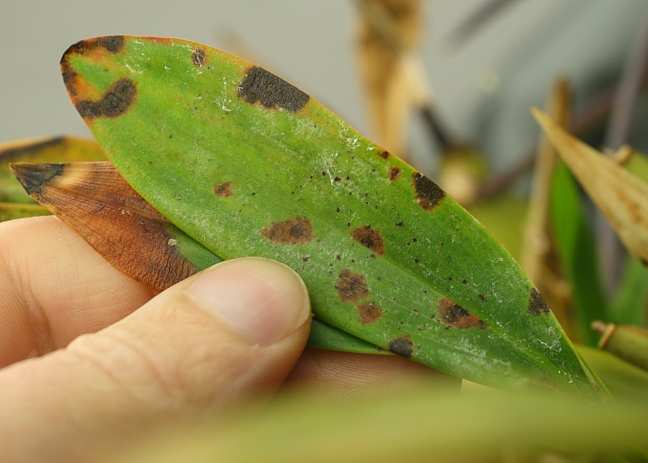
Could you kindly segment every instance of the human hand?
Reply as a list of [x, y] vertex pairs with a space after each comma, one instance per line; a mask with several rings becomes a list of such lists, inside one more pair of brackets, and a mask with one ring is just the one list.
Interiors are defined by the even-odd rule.
[[83, 461], [91, 452], [102, 451], [161, 424], [179, 422], [206, 413], [220, 413], [247, 398], [263, 402], [284, 383], [294, 387], [305, 384], [349, 397], [363, 394], [369, 384], [381, 384], [384, 389], [396, 388], [414, 378], [434, 376], [434, 371], [398, 357], [367, 356], [309, 349], [302, 355], [310, 324], [310, 303], [303, 282], [293, 271], [274, 261], [252, 258], [224, 262], [186, 280], [159, 294], [116, 271], [75, 233], [53, 216], [0, 223], [0, 368], [0, 437], [0, 461]]

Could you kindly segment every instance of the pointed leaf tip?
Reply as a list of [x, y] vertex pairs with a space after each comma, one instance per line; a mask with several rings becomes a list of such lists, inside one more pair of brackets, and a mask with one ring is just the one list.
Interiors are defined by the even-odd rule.
[[13, 163], [9, 165], [12, 172], [20, 182], [30, 196], [39, 194], [43, 185], [62, 173], [63, 165], [54, 163], [48, 164]]
[[629, 172], [612, 159], [595, 149], [577, 139], [561, 128], [550, 117], [535, 109], [534, 114], [549, 139], [585, 190], [610, 222], [624, 244], [630, 252], [643, 261], [648, 261], [648, 184]]

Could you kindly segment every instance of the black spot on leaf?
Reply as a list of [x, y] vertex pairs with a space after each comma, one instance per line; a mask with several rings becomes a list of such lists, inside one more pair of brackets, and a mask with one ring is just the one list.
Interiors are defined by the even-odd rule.
[[247, 72], [246, 76], [239, 86], [238, 93], [238, 97], [251, 104], [259, 102], [266, 108], [275, 110], [277, 106], [285, 109], [291, 112], [296, 112], [304, 108], [311, 97], [287, 82], [273, 74], [259, 67], [253, 66]]
[[127, 78], [122, 78], [117, 81], [107, 90], [99, 101], [82, 100], [75, 106], [82, 117], [89, 119], [100, 117], [116, 118], [126, 113], [132, 105], [137, 93], [136, 87], [133, 81]]
[[549, 307], [546, 302], [542, 296], [537, 290], [536, 288], [532, 288], [530, 292], [529, 302], [528, 309], [528, 313], [534, 316], [538, 316], [549, 313], [550, 311]]
[[413, 174], [414, 184], [419, 205], [426, 210], [432, 210], [446, 197], [445, 192], [437, 185], [432, 181], [418, 172]]
[[410, 336], [399, 336], [390, 340], [388, 344], [389, 350], [393, 353], [401, 356], [409, 359], [412, 355], [413, 349], [413, 343], [409, 337]]

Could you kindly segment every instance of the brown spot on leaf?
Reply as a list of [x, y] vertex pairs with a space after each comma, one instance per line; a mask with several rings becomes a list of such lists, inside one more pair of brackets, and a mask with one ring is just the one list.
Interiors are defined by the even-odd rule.
[[102, 98], [98, 101], [83, 100], [77, 103], [76, 107], [79, 113], [83, 118], [92, 119], [100, 117], [116, 118], [126, 113], [131, 106], [136, 96], [137, 90], [133, 81], [127, 78], [122, 78], [115, 82], [104, 94]]
[[433, 210], [445, 197], [445, 192], [437, 185], [432, 181], [418, 172], [413, 174], [414, 184], [419, 205], [426, 210]]
[[339, 274], [335, 287], [338, 293], [339, 300], [344, 303], [352, 303], [370, 295], [367, 284], [366, 277], [360, 273], [355, 273], [348, 269], [342, 269]]
[[382, 255], [384, 254], [384, 241], [378, 230], [372, 229], [371, 224], [366, 226], [362, 226], [357, 228], [351, 232], [351, 237], [356, 241], [376, 253]]
[[109, 162], [75, 162], [60, 164], [16, 164], [12, 166], [16, 175], [29, 191], [31, 196], [79, 234], [113, 266], [131, 277], [158, 290], [163, 290], [197, 272], [197, 267], [182, 255], [175, 233], [181, 233], [129, 185]]
[[389, 180], [394, 181], [400, 178], [401, 176], [401, 171], [398, 167], [392, 166], [389, 170]]
[[231, 182], [230, 181], [226, 181], [214, 186], [213, 191], [216, 196], [223, 197], [229, 197], [233, 195], [233, 191], [232, 189]]
[[202, 67], [206, 62], [207, 61], [207, 57], [205, 49], [198, 47], [193, 52], [191, 57], [192, 61], [193, 64], [198, 67]]
[[310, 99], [309, 95], [303, 92], [282, 79], [260, 67], [254, 66], [248, 70], [244, 79], [240, 84], [238, 88], [238, 97], [251, 104], [259, 102], [266, 108], [275, 110], [277, 106], [285, 109], [291, 112], [296, 112], [304, 108]]
[[312, 226], [309, 220], [303, 217], [296, 217], [290, 220], [272, 223], [261, 231], [263, 236], [278, 244], [289, 244], [293, 245], [300, 244], [307, 244], [312, 240], [313, 234]]
[[534, 316], [538, 316], [549, 313], [550, 311], [549, 307], [544, 299], [541, 295], [536, 288], [532, 288], [530, 292], [529, 302], [528, 309], [528, 313]]
[[467, 310], [447, 298], [442, 298], [439, 302], [439, 313], [443, 322], [450, 326], [461, 329], [476, 327], [480, 329], [485, 329], [489, 326], [483, 321], [474, 315], [470, 314]]
[[393, 353], [401, 356], [407, 358], [411, 358], [413, 351], [413, 343], [409, 337], [410, 336], [398, 336], [398, 337], [391, 339], [388, 344], [389, 350]]
[[377, 155], [383, 159], [387, 160], [386, 159], [390, 156], [390, 153], [387, 151], [383, 151], [385, 150], [377, 152]]
[[382, 310], [375, 301], [372, 301], [367, 303], [359, 304], [358, 307], [359, 318], [362, 325], [371, 324], [377, 322], [381, 318], [382, 314]]

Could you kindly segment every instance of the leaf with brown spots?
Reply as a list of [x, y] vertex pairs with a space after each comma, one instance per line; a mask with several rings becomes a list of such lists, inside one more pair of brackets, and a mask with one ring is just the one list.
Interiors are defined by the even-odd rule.
[[[214, 254], [226, 259], [254, 255], [279, 260], [299, 272], [309, 289], [313, 311], [320, 320], [383, 349], [391, 349], [414, 360], [470, 380], [497, 387], [516, 388], [547, 377], [572, 393], [595, 394], [595, 382], [550, 312], [538, 318], [527, 312], [532, 285], [513, 259], [476, 220], [429, 179], [362, 136], [306, 94], [257, 66], [212, 48], [177, 39], [126, 37], [116, 53], [103, 47], [72, 46], [62, 60], [68, 91], [76, 106], [80, 101], [101, 102], [124, 82], [132, 82], [133, 97], [118, 91], [130, 104], [117, 118], [105, 113], [84, 120], [122, 176], [165, 217]], [[445, 297], [488, 325], [488, 329], [451, 329], [438, 315], [438, 303]], [[382, 315], [374, 323], [362, 323], [359, 308], [379, 307]], [[217, 194], [224, 182], [231, 182], [233, 194], [225, 199]], [[201, 68], [194, 63], [196, 48], [204, 49], [205, 63]]]
[[[158, 290], [163, 290], [200, 270], [218, 263], [221, 259], [173, 225], [127, 184], [109, 162], [77, 163], [63, 164], [13, 164], [12, 168], [18, 179], [33, 197], [42, 205], [20, 204], [15, 205], [27, 210], [21, 212], [21, 216], [34, 216], [52, 212], [78, 233], [116, 268], [131, 277]], [[360, 353], [379, 353], [375, 346], [315, 319], [312, 324], [312, 334], [307, 344], [312, 347], [331, 348]], [[0, 220], [15, 218], [13, 209], [0, 204]]]

